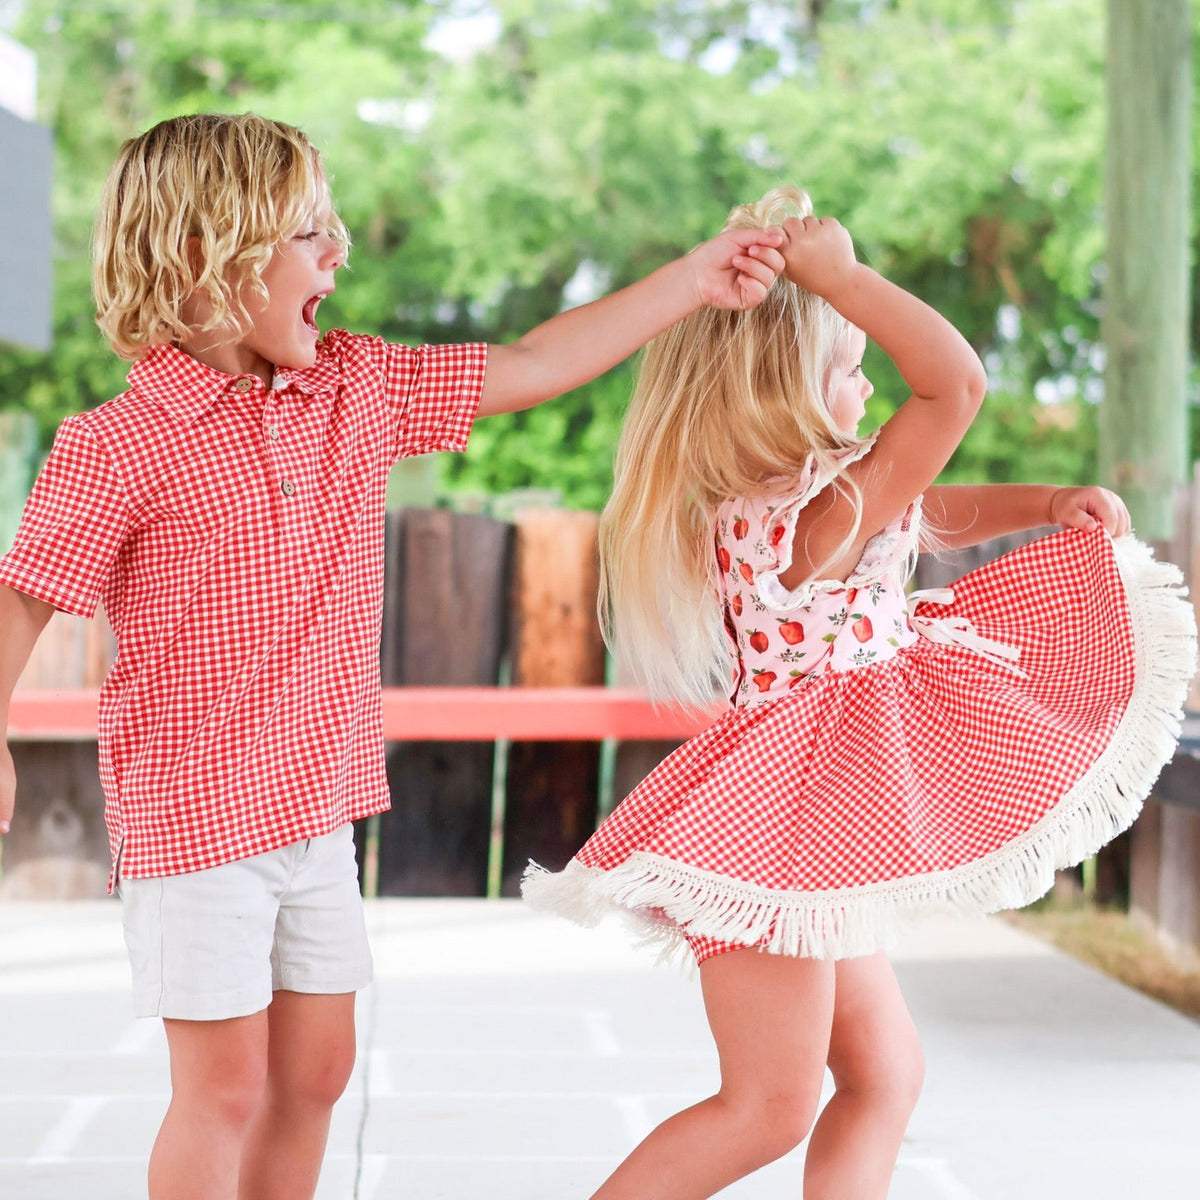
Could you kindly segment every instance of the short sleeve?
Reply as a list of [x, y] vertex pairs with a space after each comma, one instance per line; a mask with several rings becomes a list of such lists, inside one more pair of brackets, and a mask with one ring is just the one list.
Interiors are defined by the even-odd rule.
[[107, 454], [78, 418], [70, 418], [60, 427], [53, 448], [29, 495], [12, 548], [0, 561], [0, 582], [73, 615], [92, 617], [129, 526], [129, 506], [125, 490]]
[[393, 415], [395, 436], [394, 455], [396, 459], [439, 451], [462, 451], [465, 447], [480, 403], [486, 367], [487, 347], [484, 343], [411, 346], [390, 343], [386, 347], [385, 384], [388, 406]]

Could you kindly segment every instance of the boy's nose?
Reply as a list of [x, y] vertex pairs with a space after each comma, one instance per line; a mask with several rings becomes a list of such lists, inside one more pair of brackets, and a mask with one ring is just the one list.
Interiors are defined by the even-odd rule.
[[325, 250], [322, 256], [322, 265], [327, 266], [331, 269], [335, 269], [344, 265], [346, 255], [343, 249], [329, 234], [325, 234]]

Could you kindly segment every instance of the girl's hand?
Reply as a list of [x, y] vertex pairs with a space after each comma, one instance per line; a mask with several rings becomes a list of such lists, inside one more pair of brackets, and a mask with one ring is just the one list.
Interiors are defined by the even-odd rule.
[[760, 303], [784, 266], [784, 260], [778, 249], [784, 239], [784, 233], [778, 226], [764, 229], [747, 229], [729, 230], [700, 245], [687, 256], [695, 272], [695, 284], [701, 304], [721, 309], [742, 310], [753, 308]]
[[784, 222], [783, 229], [787, 239], [782, 248], [787, 278], [805, 290], [829, 299], [848, 278], [857, 263], [850, 234], [834, 217], [791, 218]]
[[1096, 486], [1058, 488], [1051, 497], [1049, 512], [1051, 522], [1065, 528], [1092, 530], [1102, 525], [1112, 537], [1128, 534], [1132, 527], [1130, 517], [1125, 505], [1118, 495], [1108, 489]]

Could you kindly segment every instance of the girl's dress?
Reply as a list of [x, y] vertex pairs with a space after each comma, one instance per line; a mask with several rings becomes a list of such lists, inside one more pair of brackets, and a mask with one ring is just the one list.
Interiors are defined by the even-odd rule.
[[1130, 537], [1114, 541], [1104, 532], [1065, 531], [1040, 539], [963, 576], [951, 589], [906, 597], [904, 584], [917, 550], [920, 502], [871, 540], [847, 581], [813, 580], [790, 592], [778, 580], [789, 565], [796, 515], [829, 481], [810, 460], [798, 484], [723, 505], [716, 516], [715, 547], [733, 674], [730, 710], [664, 760], [610, 815], [562, 872], [530, 867], [522, 890], [530, 903], [586, 923], [619, 909], [666, 950], [712, 939], [794, 956], [840, 958], [873, 953], [890, 945], [906, 916], [933, 909], [985, 912], [1021, 906], [1049, 890], [1056, 869], [1078, 863], [1131, 824], [1178, 737], [1181, 708], [1196, 659], [1195, 620], [1178, 572]]

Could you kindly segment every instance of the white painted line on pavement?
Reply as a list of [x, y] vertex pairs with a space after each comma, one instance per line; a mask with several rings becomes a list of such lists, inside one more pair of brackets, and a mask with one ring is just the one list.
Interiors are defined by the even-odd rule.
[[166, 1049], [165, 1036], [161, 1022], [155, 1019], [143, 1018], [130, 1023], [108, 1052], [111, 1056], [139, 1055], [147, 1053], [152, 1049]]
[[920, 1172], [938, 1188], [942, 1200], [980, 1200], [952, 1172], [946, 1160], [938, 1158], [910, 1158], [902, 1156], [898, 1159], [897, 1166], [910, 1167]]
[[600, 1057], [621, 1057], [623, 1052], [613, 1027], [611, 1010], [603, 1009], [589, 1009], [582, 1012], [583, 1021], [590, 1045], [594, 1054]]
[[110, 1100], [109, 1096], [88, 1096], [72, 1098], [67, 1104], [65, 1111], [44, 1137], [29, 1161], [34, 1164], [56, 1163], [66, 1160], [70, 1152], [95, 1115]]
[[369, 1051], [369, 1060], [367, 1070], [368, 1094], [370, 1098], [392, 1097], [398, 1095], [391, 1076], [389, 1051], [376, 1048]]
[[614, 1095], [612, 1099], [620, 1114], [630, 1141], [635, 1144], [644, 1139], [654, 1127], [655, 1123], [651, 1115], [645, 1094], [626, 1094], [624, 1095]]

